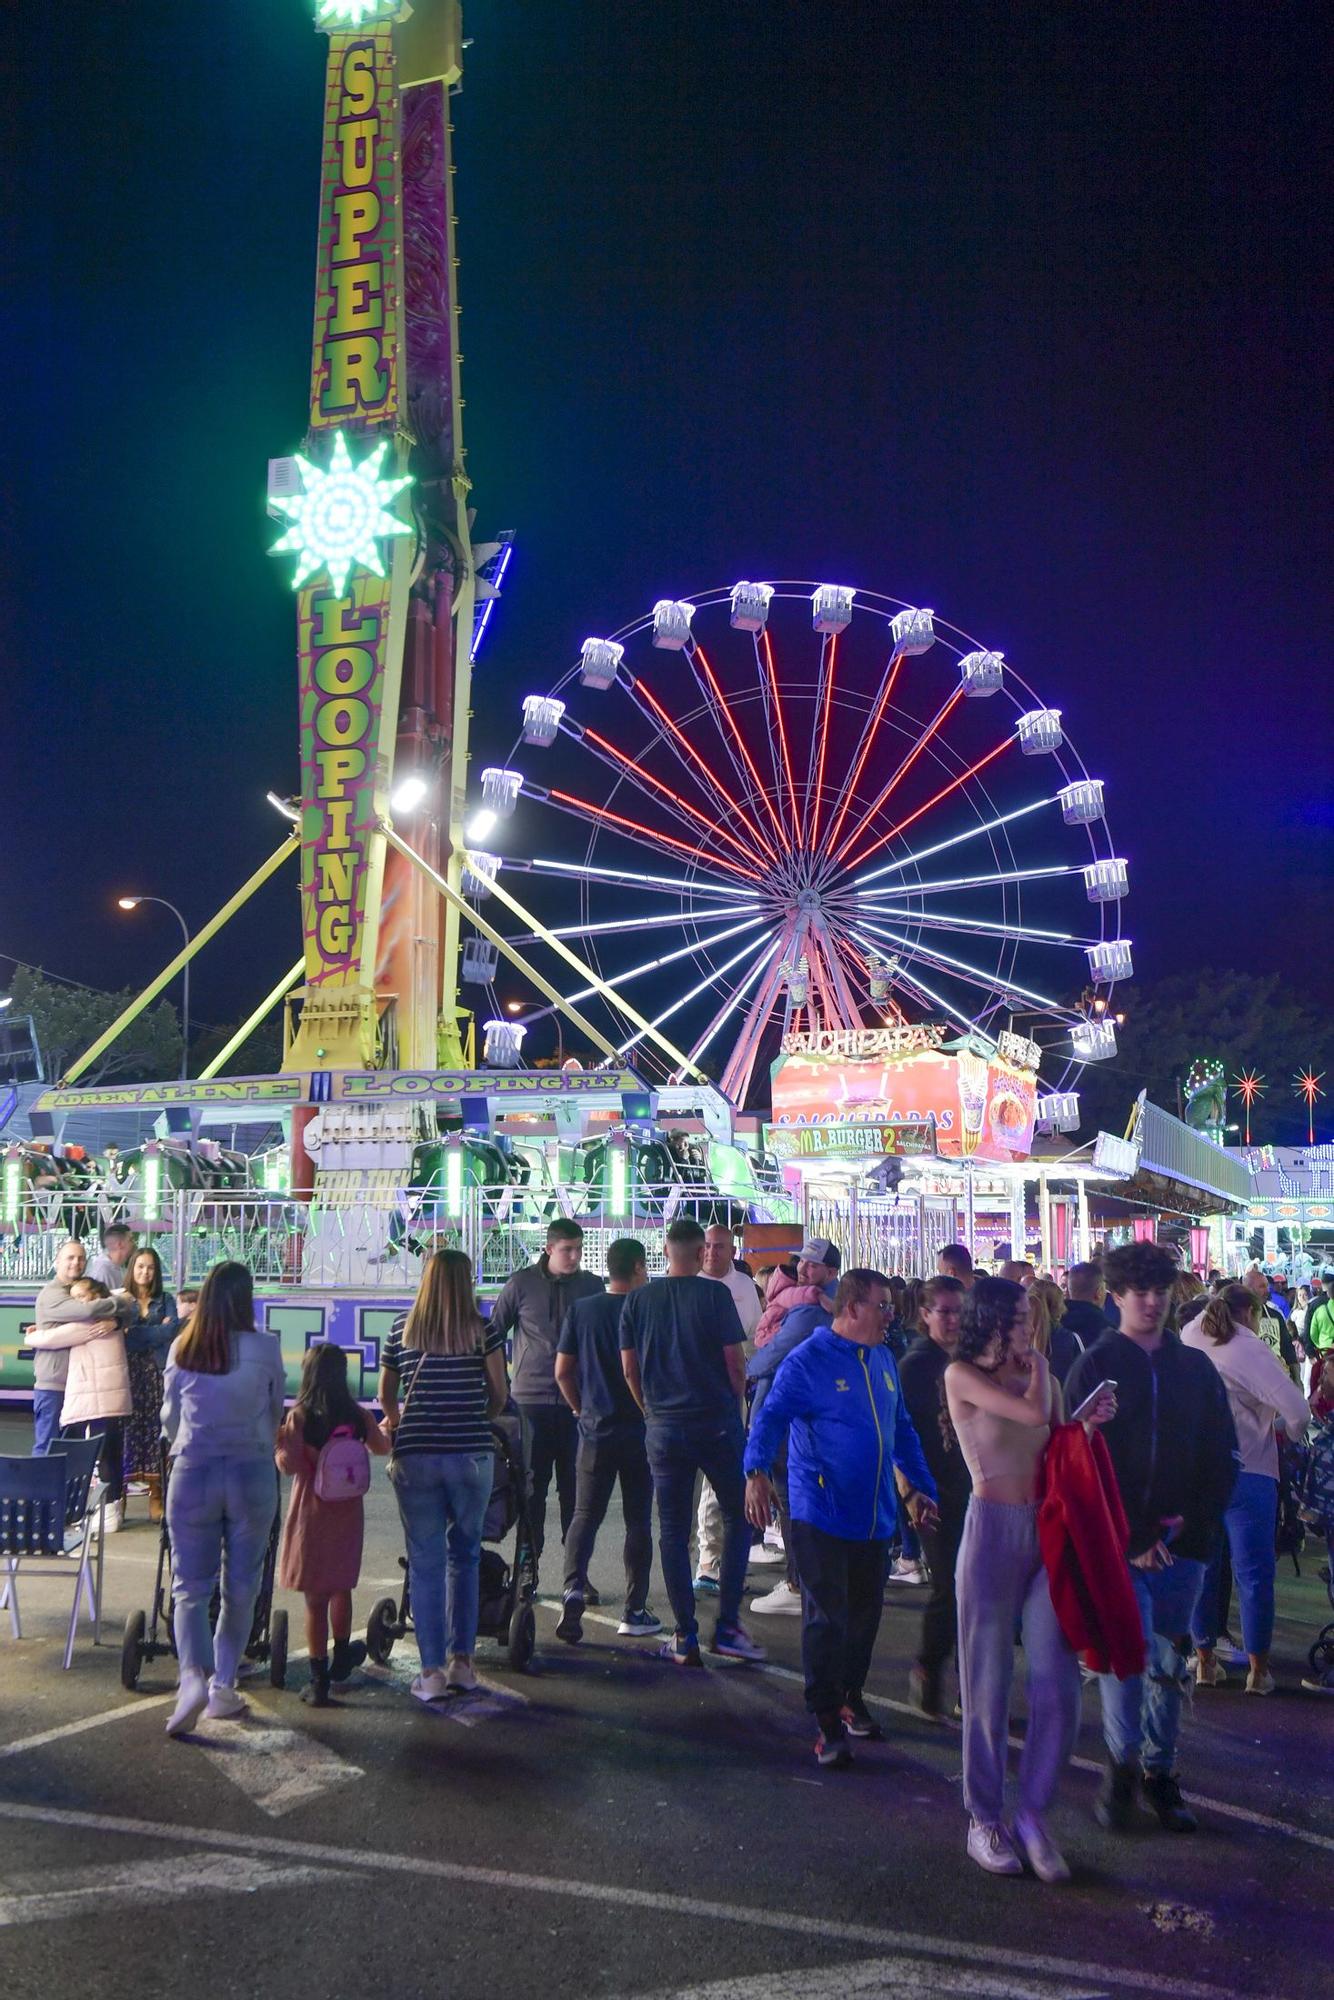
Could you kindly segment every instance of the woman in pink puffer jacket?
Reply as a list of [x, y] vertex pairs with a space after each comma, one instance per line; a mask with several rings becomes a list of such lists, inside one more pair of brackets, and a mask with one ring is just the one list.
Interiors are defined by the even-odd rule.
[[125, 1341], [115, 1305], [105, 1288], [83, 1291], [95, 1282], [81, 1277], [70, 1288], [72, 1298], [107, 1296], [107, 1320], [65, 1322], [28, 1331], [25, 1343], [33, 1349], [69, 1349], [70, 1359], [61, 1412], [61, 1431], [82, 1430], [84, 1435], [103, 1434], [104, 1443], [98, 1467], [107, 1488], [106, 1528], [111, 1533], [119, 1528], [124, 1507], [123, 1420], [131, 1413], [133, 1405]]
[[780, 1266], [774, 1268], [768, 1285], [765, 1308], [757, 1324], [754, 1336], [754, 1348], [761, 1349], [773, 1340], [788, 1312], [798, 1305], [820, 1305], [824, 1296], [818, 1286], [801, 1284]]

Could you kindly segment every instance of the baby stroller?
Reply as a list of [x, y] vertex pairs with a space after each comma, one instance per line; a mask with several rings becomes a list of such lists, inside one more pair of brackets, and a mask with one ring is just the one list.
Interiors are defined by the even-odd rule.
[[[1318, 1421], [1300, 1453], [1298, 1496], [1302, 1518], [1326, 1541], [1327, 1563], [1321, 1571], [1327, 1587], [1330, 1603], [1334, 1608], [1334, 1417]], [[1322, 1693], [1334, 1691], [1334, 1619], [1322, 1628], [1308, 1652], [1309, 1676], [1303, 1679], [1303, 1686]]]
[[[494, 1639], [505, 1651], [509, 1666], [518, 1672], [528, 1670], [534, 1657], [536, 1633], [534, 1603], [537, 1575], [529, 1506], [529, 1484], [518, 1414], [510, 1407], [491, 1425], [496, 1457], [492, 1491], [482, 1530], [483, 1545], [503, 1542], [512, 1531], [516, 1537], [510, 1564], [494, 1547], [482, 1547], [479, 1568], [479, 1636]], [[374, 1605], [368, 1620], [366, 1640], [370, 1660], [386, 1665], [394, 1646], [410, 1630], [411, 1612], [407, 1557], [398, 1558], [404, 1577], [400, 1598], [386, 1596]]]
[[[175, 1651], [173, 1619], [172, 1560], [166, 1508], [170, 1463], [164, 1442], [161, 1454], [163, 1510], [151, 1613], [138, 1610], [127, 1619], [121, 1654], [121, 1681], [127, 1690], [136, 1690], [144, 1662]], [[250, 1661], [268, 1665], [270, 1684], [276, 1688], [284, 1687], [288, 1647], [288, 1613], [272, 1606], [281, 1520], [281, 1492], [275, 1468], [275, 1512], [266, 1549], [250, 1636], [243, 1656]], [[221, 1593], [215, 1591], [210, 1610], [210, 1623], [216, 1623]]]

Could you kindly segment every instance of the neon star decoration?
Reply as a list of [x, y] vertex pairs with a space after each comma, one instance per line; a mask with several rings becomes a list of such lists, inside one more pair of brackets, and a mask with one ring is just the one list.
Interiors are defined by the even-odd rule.
[[383, 577], [384, 572], [377, 543], [381, 539], [412, 534], [413, 527], [388, 510], [388, 503], [412, 480], [410, 475], [381, 480], [378, 472], [389, 442], [383, 439], [366, 458], [354, 466], [341, 429], [335, 436], [330, 464], [327, 471], [296, 454], [304, 490], [301, 496], [282, 498], [274, 502], [293, 523], [270, 552], [296, 551], [298, 558], [292, 585], [297, 588], [321, 567], [327, 570], [334, 592], [342, 596], [350, 570], [360, 565]]
[[1245, 1144], [1249, 1147], [1251, 1143], [1251, 1114], [1253, 1103], [1258, 1096], [1264, 1093], [1266, 1086], [1265, 1077], [1252, 1070], [1238, 1073], [1232, 1080], [1243, 1100], [1245, 1117]]
[[1314, 1145], [1314, 1110], [1316, 1101], [1325, 1095], [1324, 1091], [1320, 1088], [1325, 1072], [1316, 1073], [1309, 1069], [1297, 1074], [1293, 1080], [1294, 1092], [1305, 1099], [1308, 1109], [1308, 1144]]

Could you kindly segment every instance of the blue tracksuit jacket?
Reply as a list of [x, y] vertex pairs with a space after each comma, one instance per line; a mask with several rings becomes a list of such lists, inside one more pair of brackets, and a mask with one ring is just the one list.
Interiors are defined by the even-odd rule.
[[788, 1480], [791, 1515], [843, 1540], [888, 1539], [897, 1526], [897, 1496], [892, 1472], [896, 1466], [916, 1489], [934, 1499], [937, 1490], [900, 1390], [895, 1362], [886, 1346], [865, 1347], [840, 1338], [827, 1325], [819, 1327], [781, 1363], [772, 1387], [752, 1423], [745, 1456], [745, 1472], [769, 1471], [785, 1432], [789, 1432]]

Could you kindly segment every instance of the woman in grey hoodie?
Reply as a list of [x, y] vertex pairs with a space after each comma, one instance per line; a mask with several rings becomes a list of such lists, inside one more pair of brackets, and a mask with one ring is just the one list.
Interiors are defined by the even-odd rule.
[[[255, 1330], [252, 1278], [244, 1265], [224, 1262], [207, 1274], [189, 1327], [172, 1345], [164, 1377], [162, 1424], [172, 1461], [167, 1497], [167, 1517], [173, 1551], [174, 1627], [180, 1670], [179, 1700], [167, 1725], [168, 1736], [187, 1734], [206, 1707], [209, 1716], [228, 1718], [244, 1714], [246, 1705], [235, 1686], [240, 1658], [249, 1634], [266, 1548], [279, 1498], [273, 1453], [285, 1399], [285, 1376], [278, 1338]], [[222, 1574], [222, 1591], [216, 1630], [210, 1631], [209, 1606]]]

